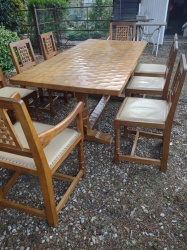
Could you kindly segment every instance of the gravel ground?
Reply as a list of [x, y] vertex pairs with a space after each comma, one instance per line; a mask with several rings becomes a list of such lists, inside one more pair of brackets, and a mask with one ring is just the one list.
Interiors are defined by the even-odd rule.
[[[85, 154], [87, 170], [86, 178], [82, 179], [66, 204], [58, 216], [59, 221], [56, 228], [49, 227], [44, 220], [10, 209], [1, 210], [0, 225], [0, 249], [51, 249], [84, 250], [88, 249], [101, 250], [151, 249], [158, 250], [183, 250], [187, 249], [187, 138], [186, 130], [187, 122], [187, 102], [186, 98], [187, 84], [187, 78], [180, 97], [173, 125], [167, 173], [161, 173], [157, 167], [124, 162], [117, 165], [113, 163], [114, 142], [110, 145], [103, 145], [85, 141]], [[12, 190], [9, 197], [39, 207], [43, 205], [38, 180], [34, 177], [23, 175]], [[111, 100], [106, 109], [97, 128], [104, 132], [114, 135], [113, 121], [121, 103], [117, 101]], [[148, 46], [141, 58], [142, 62], [165, 63], [171, 46], [171, 41], [165, 41], [159, 50], [158, 57], [151, 55], [152, 45]], [[62, 99], [56, 106], [58, 116], [52, 118], [47, 115], [43, 115], [43, 120], [51, 124], [55, 124], [64, 118], [74, 106], [76, 102], [75, 98], [71, 98], [69, 105], [65, 105]], [[76, 149], [68, 158], [60, 169], [66, 172], [75, 172], [74, 168], [77, 164]], [[60, 194], [68, 187], [56, 181], [54, 183], [57, 201]], [[147, 141], [141, 141], [139, 152], [148, 152], [150, 145]], [[187, 43], [179, 41], [179, 54], [187, 52]], [[11, 174], [7, 171], [1, 170], [1, 184]], [[94, 108], [98, 100], [92, 97], [89, 101], [90, 109]], [[156, 149], [160, 149], [160, 144], [156, 144]], [[9, 74], [7, 78], [13, 75]]]

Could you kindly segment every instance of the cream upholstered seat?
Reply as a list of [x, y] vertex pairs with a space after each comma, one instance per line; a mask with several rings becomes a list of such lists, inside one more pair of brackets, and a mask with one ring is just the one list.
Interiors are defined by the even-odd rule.
[[5, 97], [10, 97], [13, 93], [17, 92], [19, 93], [21, 98], [22, 98], [28, 95], [29, 94], [33, 93], [33, 90], [29, 89], [19, 88], [15, 87], [11, 87], [7, 86], [8, 87], [4, 87], [0, 89], [0, 96]]
[[[124, 100], [117, 114], [114, 122], [115, 134], [115, 148], [114, 159], [115, 163], [119, 163], [120, 160], [143, 163], [146, 164], [158, 165], [162, 171], [166, 172], [167, 168], [167, 164], [171, 132], [173, 119], [175, 112], [180, 93], [182, 89], [184, 82], [187, 70], [187, 66], [185, 56], [181, 55], [177, 70], [171, 87], [166, 100], [147, 99], [143, 98], [127, 97]], [[140, 157], [135, 154], [135, 150], [140, 136], [144, 136], [150, 138], [156, 139], [160, 139], [163, 143], [162, 148], [161, 159], [157, 159], [145, 157]], [[123, 127], [125, 132], [125, 137], [127, 137], [129, 133], [135, 134], [134, 142], [130, 154], [121, 154], [120, 131], [120, 127]]]
[[166, 76], [168, 69], [169, 68], [170, 68], [172, 63], [174, 63], [172, 59], [172, 55], [174, 43], [178, 40], [178, 37], [176, 33], [174, 36], [174, 37], [167, 62], [165, 65], [159, 64], [147, 64], [142, 63], [138, 64], [138, 65], [135, 71], [134, 70], [134, 75], [137, 76], [143, 76], [160, 77], [166, 77]]
[[[80, 135], [76, 130], [68, 128], [66, 128], [66, 129], [54, 138], [49, 145], [47, 145], [44, 149], [44, 153], [48, 163], [51, 170], [59, 159], [59, 157], [63, 155], [67, 150], [71, 148], [71, 147], [74, 142]], [[3, 156], [1, 153], [0, 156], [0, 160], [4, 160], [3, 161], [8, 163], [15, 162], [18, 164], [28, 168], [30, 167], [36, 169], [36, 165], [34, 161], [34, 159], [14, 154], [3, 152]], [[15, 131], [19, 136], [20, 141], [24, 148], [30, 149], [24, 133], [22, 129], [21, 124], [18, 122], [13, 125]], [[37, 122], [33, 122], [34, 127], [38, 135], [39, 134], [52, 128], [54, 127], [50, 125]]]
[[147, 123], [150, 124], [154, 122], [161, 124], [161, 126], [165, 123], [167, 115], [168, 115], [169, 107], [169, 103], [163, 100], [148, 99], [140, 98], [134, 98], [127, 97], [124, 101], [120, 108], [120, 110], [116, 116], [116, 120], [135, 122], [141, 122], [145, 124]]
[[16, 92], [19, 93], [20, 97], [23, 99], [26, 104], [28, 109], [30, 110], [32, 104], [34, 107], [34, 109], [36, 114], [37, 120], [40, 120], [39, 115], [39, 109], [38, 105], [37, 94], [36, 90], [34, 90], [23, 88], [16, 87], [10, 86], [7, 85], [6, 81], [1, 69], [0, 70], [0, 87], [1, 85], [0, 92], [0, 96], [3, 97], [9, 97]]
[[[178, 41], [174, 41], [172, 45], [170, 59], [171, 62], [168, 65], [168, 67], [166, 71], [166, 77], [137, 76], [133, 76], [130, 80], [126, 86], [125, 90], [125, 94], [126, 96], [130, 96], [132, 94], [144, 94], [161, 95], [163, 100], [167, 98], [168, 90], [170, 84], [170, 80], [172, 73], [177, 54], [178, 48]], [[146, 64], [142, 65], [142, 69], [144, 66], [146, 69]], [[155, 68], [159, 69], [159, 64], [157, 68], [155, 64]]]
[[[14, 98], [6, 98], [0, 97], [0, 146], [0, 167], [7, 169], [12, 170], [13, 174], [8, 181], [4, 180], [5, 186], [0, 188], [0, 207], [4, 208], [8, 207], [17, 209], [24, 212], [46, 219], [50, 226], [55, 226], [58, 221], [58, 214], [65, 204], [74, 189], [78, 183], [81, 177], [85, 176], [85, 169], [83, 145], [84, 136], [82, 115], [83, 109], [83, 103], [79, 102], [74, 109], [65, 119], [55, 126], [37, 122], [32, 122], [24, 102], [20, 99], [14, 99], [16, 98], [21, 98], [14, 93]], [[43, 201], [40, 203], [44, 204], [42, 209], [35, 208], [27, 205], [20, 204], [21, 197], [19, 197], [19, 203], [16, 203], [16, 196], [13, 202], [7, 194], [9, 190], [14, 184], [21, 174], [26, 174], [36, 176], [39, 180]], [[78, 146], [78, 161], [79, 167], [75, 176], [69, 175], [62, 173], [63, 168], [59, 171], [57, 171], [60, 166], [76, 146]], [[60, 200], [56, 204], [53, 185], [52, 178], [56, 178], [70, 183], [68, 188]], [[13, 125], [9, 117], [9, 111], [15, 112], [17, 120]], [[77, 128], [72, 128], [68, 126], [75, 120], [77, 121]]]
[[166, 65], [152, 64], [146, 64], [140, 63], [137, 67], [134, 73], [134, 75], [138, 76], [139, 75], [157, 76], [159, 76], [164, 77], [166, 73], [167, 66]]
[[[162, 92], [165, 84], [166, 80], [165, 78], [155, 77], [137, 76], [135, 76], [131, 78], [127, 86], [126, 87], [126, 92], [134, 93], [135, 89], [136, 91], [136, 93], [140, 93], [141, 94], [142, 92], [145, 93], [145, 90], [153, 91], [157, 91]], [[128, 95], [127, 93], [126, 95]]]

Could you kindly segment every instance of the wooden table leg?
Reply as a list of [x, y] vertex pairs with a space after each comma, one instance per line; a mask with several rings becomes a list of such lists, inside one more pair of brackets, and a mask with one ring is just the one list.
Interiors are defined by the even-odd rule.
[[[103, 133], [99, 131], [95, 130], [92, 129], [91, 126], [89, 118], [89, 109], [87, 103], [88, 95], [84, 93], [77, 93], [75, 94], [78, 102], [81, 101], [84, 103], [83, 120], [84, 128], [85, 140], [101, 143], [106, 144], [111, 144], [112, 140], [112, 136], [108, 134]], [[98, 116], [100, 116], [100, 114], [97, 110]]]

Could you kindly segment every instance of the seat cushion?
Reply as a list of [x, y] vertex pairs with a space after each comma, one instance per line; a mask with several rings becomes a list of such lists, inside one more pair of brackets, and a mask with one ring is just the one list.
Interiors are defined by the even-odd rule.
[[126, 89], [141, 90], [153, 90], [162, 91], [164, 87], [165, 83], [165, 78], [157, 77], [153, 77], [139, 76], [135, 76], [131, 78], [131, 79], [126, 87]]
[[137, 67], [134, 73], [134, 75], [139, 74], [149, 74], [150, 77], [151, 75], [152, 74], [156, 74], [165, 76], [167, 67], [165, 66], [167, 65], [155, 64], [146, 64], [140, 63]]
[[34, 92], [34, 90], [26, 89], [26, 88], [10, 87], [2, 87], [4, 88], [0, 88], [0, 96], [5, 97], [9, 97], [14, 93], [16, 92], [20, 94], [21, 98], [22, 98], [33, 92]]
[[122, 104], [118, 113], [115, 120], [129, 121], [138, 122], [154, 123], [163, 124], [165, 123], [169, 109], [168, 103], [166, 101], [162, 100], [147, 99], [143, 98], [139, 98], [127, 97]]
[[[44, 149], [44, 152], [48, 163], [50, 168], [52, 168], [54, 163], [60, 158], [78, 137], [81, 134], [77, 132], [77, 131], [73, 129], [67, 128], [62, 132], [54, 138], [51, 141]], [[23, 165], [23, 166], [35, 168], [35, 164], [33, 159], [31, 158], [21, 156], [12, 154], [11, 153], [1, 152], [0, 150], [0, 160], [7, 161], [5, 162], [11, 163], [11, 162]], [[24, 148], [29, 148], [28, 144], [22, 129], [20, 123], [17, 122], [14, 126], [15, 129]], [[54, 126], [37, 122], [33, 122], [35, 128], [37, 133], [40, 133], [44, 131]]]

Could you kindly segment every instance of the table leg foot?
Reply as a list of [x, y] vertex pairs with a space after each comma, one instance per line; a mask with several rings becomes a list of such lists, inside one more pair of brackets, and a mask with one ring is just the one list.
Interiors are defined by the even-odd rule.
[[96, 130], [90, 130], [85, 136], [85, 140], [89, 141], [98, 142], [96, 143], [111, 144], [112, 142], [112, 136], [108, 134], [106, 134]]

